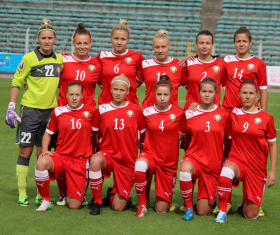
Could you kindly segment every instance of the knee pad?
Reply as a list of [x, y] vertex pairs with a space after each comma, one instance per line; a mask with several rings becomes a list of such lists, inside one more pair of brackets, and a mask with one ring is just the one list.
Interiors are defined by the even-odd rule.
[[221, 176], [228, 178], [232, 180], [233, 180], [234, 176], [235, 176], [234, 172], [231, 168], [225, 167], [223, 167], [220, 175]]
[[146, 162], [142, 161], [136, 161], [135, 166], [135, 171], [146, 172], [148, 168], [148, 166]]

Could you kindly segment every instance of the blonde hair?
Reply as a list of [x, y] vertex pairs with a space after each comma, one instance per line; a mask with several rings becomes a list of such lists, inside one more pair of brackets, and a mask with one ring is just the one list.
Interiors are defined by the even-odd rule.
[[123, 74], [120, 75], [116, 77], [112, 80], [111, 85], [115, 82], [121, 82], [125, 83], [128, 87], [129, 89], [130, 87], [130, 82], [128, 78]]
[[111, 33], [111, 38], [112, 36], [114, 31], [117, 30], [122, 30], [128, 33], [128, 38], [130, 35], [129, 27], [126, 25], [128, 25], [128, 21], [124, 19], [120, 19], [120, 20], [119, 24], [115, 25], [112, 30]]
[[168, 36], [168, 32], [166, 30], [162, 30], [162, 29], [158, 31], [157, 32], [155, 36], [154, 35], [153, 42], [154, 40], [154, 39], [159, 38], [166, 38], [167, 39], [169, 44], [170, 44], [170, 41]]
[[55, 29], [50, 23], [51, 21], [47, 18], [45, 17], [42, 21], [42, 25], [39, 27], [38, 32], [38, 37], [40, 33], [40, 32], [45, 30], [49, 30], [54, 32], [55, 35], [56, 33]]

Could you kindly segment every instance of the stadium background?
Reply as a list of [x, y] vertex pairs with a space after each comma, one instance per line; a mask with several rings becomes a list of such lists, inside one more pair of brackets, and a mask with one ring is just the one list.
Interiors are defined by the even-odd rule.
[[[92, 34], [93, 39], [92, 56], [96, 56], [100, 50], [111, 50], [110, 35], [112, 27], [117, 24], [120, 18], [127, 19], [131, 30], [131, 36], [128, 48], [137, 51], [141, 51], [145, 58], [153, 57], [152, 39], [158, 29], [165, 29], [169, 32], [172, 45], [170, 56], [184, 58], [190, 51], [195, 52], [195, 36], [200, 29], [209, 29], [215, 36], [215, 53], [219, 53], [222, 57], [227, 54], [234, 53], [233, 32], [241, 26], [245, 26], [249, 28], [253, 36], [253, 46], [250, 52], [258, 56], [258, 46], [261, 39], [263, 46], [263, 59], [267, 65], [279, 65], [280, 23], [280, 2], [276, 0], [272, 1], [252, 1], [206, 0], [160, 1], [132, 0], [70, 1], [24, 0], [20, 1], [10, 0], [0, 0], [0, 51], [10, 53], [25, 53], [25, 29], [30, 28], [29, 51], [33, 50], [37, 44], [37, 30], [43, 17], [47, 16], [57, 30], [57, 40], [54, 50], [58, 51], [62, 50], [70, 52], [72, 34], [78, 23], [83, 22]], [[173, 199], [177, 208], [176, 212], [165, 214], [156, 214], [151, 207], [146, 217], [139, 219], [134, 216], [135, 210], [128, 210], [122, 213], [114, 212], [105, 207], [101, 216], [94, 217], [89, 215], [89, 209], [85, 207], [77, 211], [71, 211], [63, 207], [55, 207], [50, 211], [43, 213], [35, 212], [36, 185], [34, 181], [34, 169], [36, 158], [34, 153], [31, 159], [27, 190], [30, 198], [30, 208], [19, 207], [16, 202], [18, 196], [15, 173], [15, 165], [18, 154], [18, 148], [14, 145], [15, 131], [10, 129], [4, 122], [4, 118], [9, 100], [11, 81], [6, 79], [0, 79], [0, 121], [0, 196], [0, 234], [242, 234], [279, 234], [280, 188], [279, 182], [272, 188], [266, 190], [263, 205], [266, 216], [256, 220], [246, 220], [238, 213], [230, 213], [229, 220], [226, 224], [220, 226], [214, 223], [215, 215], [204, 217], [195, 216], [194, 220], [189, 223], [181, 220], [183, 212], [178, 211], [182, 201], [178, 182]], [[279, 134], [280, 122], [279, 102], [280, 97], [279, 93], [268, 93], [269, 99], [268, 111], [274, 116], [276, 128]], [[242, 200], [241, 187], [233, 190], [233, 210]], [[58, 200], [58, 191], [56, 183], [52, 183], [50, 189], [52, 201]], [[180, 88], [179, 95], [180, 106], [184, 105], [186, 91]], [[106, 180], [104, 184], [103, 195], [105, 194], [107, 186], [112, 185], [112, 180]], [[137, 93], [143, 101], [145, 88], [141, 87]], [[132, 197], [133, 203], [138, 202], [133, 189]], [[154, 187], [151, 189], [151, 202], [154, 198]], [[19, 110], [19, 98], [16, 109]], [[90, 190], [88, 190], [88, 199], [90, 199]], [[181, 150], [180, 159], [184, 155]], [[194, 202], [197, 195], [195, 189]], [[98, 88], [96, 94], [101, 93]], [[280, 177], [278, 164], [278, 178]]]

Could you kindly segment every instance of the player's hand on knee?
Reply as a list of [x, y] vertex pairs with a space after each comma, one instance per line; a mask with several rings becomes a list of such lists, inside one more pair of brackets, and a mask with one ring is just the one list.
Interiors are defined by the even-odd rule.
[[269, 187], [273, 186], [276, 182], [276, 171], [270, 171], [267, 176], [267, 186]]
[[8, 106], [8, 108], [5, 118], [5, 123], [11, 127], [11, 128], [15, 128], [16, 126], [16, 121], [17, 121], [19, 125], [21, 123], [21, 119], [16, 110], [15, 111], [15, 107], [16, 103], [12, 102], [10, 102]]
[[50, 156], [52, 155], [52, 152], [48, 151], [43, 151], [39, 156], [39, 158], [47, 155]]

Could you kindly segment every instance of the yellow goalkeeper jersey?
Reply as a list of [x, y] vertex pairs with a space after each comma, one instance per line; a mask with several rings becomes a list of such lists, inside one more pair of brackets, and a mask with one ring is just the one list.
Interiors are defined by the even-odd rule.
[[48, 109], [53, 108], [57, 106], [56, 91], [58, 87], [61, 72], [63, 68], [63, 59], [62, 55], [52, 52], [51, 56], [46, 58], [38, 51], [39, 47], [38, 46], [35, 50], [23, 56], [21, 61], [14, 76], [12, 83], [12, 87], [16, 87], [20, 88], [26, 81], [28, 85], [28, 90], [26, 90], [21, 101], [22, 105], [32, 108], [41, 109]]

